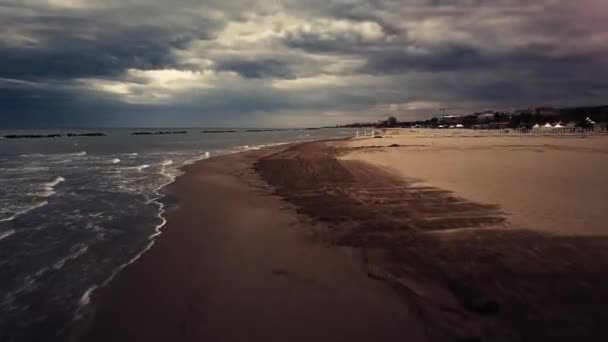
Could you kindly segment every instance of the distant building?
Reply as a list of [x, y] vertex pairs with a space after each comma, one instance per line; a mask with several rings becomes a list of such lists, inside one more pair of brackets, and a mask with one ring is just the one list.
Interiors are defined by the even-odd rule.
[[531, 115], [535, 114], [535, 111], [531, 109], [518, 109], [520, 110], [515, 110], [513, 113], [514, 116], [527, 115]]
[[463, 119], [462, 117], [453, 115], [444, 115], [439, 119], [439, 123], [443, 125], [452, 125], [461, 124]]
[[477, 123], [483, 124], [486, 123], [491, 123], [495, 121], [495, 114], [492, 112], [485, 112], [477, 115]]

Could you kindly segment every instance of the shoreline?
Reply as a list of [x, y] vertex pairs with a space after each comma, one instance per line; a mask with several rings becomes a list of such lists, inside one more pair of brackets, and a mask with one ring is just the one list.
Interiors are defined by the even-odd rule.
[[[147, 238], [148, 244], [138, 252], [135, 256], [128, 260], [113, 271], [108, 278], [101, 283], [92, 285], [83, 293], [79, 299], [79, 306], [74, 313], [70, 327], [71, 332], [69, 336], [70, 341], [79, 341], [88, 330], [94, 316], [97, 304], [95, 298], [104, 295], [97, 292], [103, 292], [106, 287], [110, 286], [113, 280], [122, 272], [142, 258], [155, 245], [156, 241], [163, 233], [163, 229], [168, 222], [165, 216], [166, 212], [166, 204], [162, 201], [168, 197], [168, 188], [179, 178], [185, 176], [188, 168], [198, 163], [211, 158], [208, 151], [205, 154], [188, 161], [183, 165], [178, 168], [181, 174], [173, 175], [169, 175], [169, 181], [161, 185], [154, 190], [156, 197], [147, 201], [146, 204], [154, 203], [159, 207], [157, 216], [161, 221], [154, 229], [153, 233]], [[275, 143], [265, 145], [251, 149], [247, 146], [238, 146], [244, 149], [240, 151], [228, 152], [212, 157], [219, 158], [229, 155], [246, 153], [266, 148], [271, 148], [283, 145], [295, 144], [293, 143]], [[163, 171], [163, 175], [165, 165], [163, 164]], [[84, 317], [88, 315], [93, 317]]]
[[[347, 248], [329, 248], [317, 241], [317, 231], [325, 229], [322, 225], [314, 224], [299, 216], [259, 180], [252, 167], [258, 158], [291, 148], [281, 146], [209, 159], [186, 167], [186, 172], [166, 189], [170, 194], [178, 197], [178, 206], [167, 213], [167, 224], [154, 246], [135, 263], [121, 273], [92, 299], [98, 312], [81, 340], [89, 341], [152, 340], [287, 340], [340, 340], [367, 341], [379, 336], [382, 340], [423, 339], [423, 331], [416, 318], [388, 285], [368, 278], [361, 268], [358, 251]], [[230, 321], [239, 322], [235, 327]]]
[[[85, 341], [124, 340], [334, 340], [346, 338], [355, 341], [384, 340], [449, 341], [463, 339], [518, 341], [525, 338], [568, 340], [574, 338], [603, 338], [601, 319], [608, 294], [595, 286], [608, 281], [601, 276], [608, 271], [607, 240], [598, 238], [551, 236], [530, 230], [509, 228], [510, 214], [505, 214], [500, 207], [462, 199], [450, 191], [428, 185], [417, 185], [393, 170], [382, 170], [379, 163], [345, 159], [341, 156], [354, 153], [349, 144], [377, 144], [375, 140], [301, 142], [219, 157], [184, 167], [185, 172], [165, 190], [179, 198], [178, 207], [167, 212], [167, 228], [150, 250], [98, 294], [98, 311], [85, 335]], [[337, 325], [332, 329], [323, 323], [329, 319]], [[569, 323], [556, 326], [556, 320]]]
[[[90, 286], [82, 295], [79, 300], [79, 307], [74, 314], [73, 320], [72, 324], [76, 323], [77, 326], [82, 325], [81, 319], [82, 311], [91, 310], [88, 307], [91, 303], [92, 298], [95, 292], [108, 286], [118, 274], [137, 261], [154, 246], [157, 237], [161, 236], [163, 227], [168, 223], [164, 215], [166, 212], [166, 205], [162, 200], [167, 197], [165, 189], [175, 182], [178, 178], [185, 175], [187, 167], [211, 158], [208, 151], [205, 154], [188, 161], [177, 169], [182, 173], [175, 175], [168, 175], [170, 180], [166, 183], [161, 185], [154, 190], [156, 197], [147, 201], [146, 204], [154, 203], [159, 207], [158, 218], [162, 221], [154, 227], [154, 232], [148, 237], [149, 243], [143, 248], [133, 257], [115, 269], [109, 277], [101, 283]], [[289, 142], [285, 143], [274, 143], [251, 147], [249, 146], [238, 146], [244, 150], [222, 153], [213, 158], [221, 157], [226, 155], [244, 153], [255, 151], [265, 148], [270, 148], [283, 145], [288, 145], [302, 142]], [[0, 240], [11, 235], [0, 236]], [[163, 165], [163, 175], [165, 165]]]

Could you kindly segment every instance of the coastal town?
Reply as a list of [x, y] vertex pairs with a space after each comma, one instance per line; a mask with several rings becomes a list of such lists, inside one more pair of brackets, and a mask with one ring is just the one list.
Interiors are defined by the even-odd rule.
[[601, 131], [608, 131], [608, 106], [599, 106], [597, 107], [583, 107], [558, 109], [553, 107], [539, 107], [508, 112], [504, 111], [487, 110], [468, 114], [447, 114], [444, 109], [439, 110], [442, 114], [425, 120], [409, 121], [401, 121], [393, 115], [385, 120], [373, 122], [355, 123], [340, 127], [367, 127], [390, 128], [394, 127], [411, 128], [462, 129], [511, 129], [524, 132], [533, 131], [549, 131], [560, 130], [564, 132], [573, 132], [586, 130]]

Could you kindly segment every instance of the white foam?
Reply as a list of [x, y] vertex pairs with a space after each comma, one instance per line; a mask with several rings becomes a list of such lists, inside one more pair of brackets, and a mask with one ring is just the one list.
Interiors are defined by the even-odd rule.
[[20, 155], [20, 157], [33, 158], [49, 156], [55, 157], [56, 156], [86, 156], [88, 152], [84, 151], [79, 151], [81, 152], [69, 153], [47, 154], [39, 153], [28, 154], [24, 154]]
[[44, 184], [45, 187], [53, 187], [65, 181], [65, 178], [58, 176], [52, 181]]
[[110, 276], [101, 284], [96, 284], [89, 287], [83, 294], [79, 300], [79, 304], [80, 308], [77, 311], [74, 318], [77, 319], [80, 317], [82, 308], [90, 304], [92, 294], [97, 288], [107, 286], [121, 271], [136, 261], [149, 250], [150, 250], [155, 243], [155, 238], [162, 233], [162, 227], [166, 225], [167, 221], [164, 216], [166, 211], [165, 204], [160, 201], [165, 195], [160, 191], [166, 186], [175, 181], [175, 176], [165, 173], [165, 165], [171, 165], [173, 162], [169, 160], [162, 163], [161, 174], [164, 174], [169, 180], [155, 189], [153, 191], [156, 197], [148, 200], [145, 204], [149, 204], [153, 203], [158, 206], [158, 212], [157, 216], [161, 221], [155, 228], [154, 232], [148, 238], [148, 243], [140, 252], [123, 264], [116, 268]]
[[211, 153], [209, 152], [205, 152], [205, 153], [195, 157], [188, 160], [183, 163], [184, 166], [193, 164], [197, 162], [198, 161], [208, 159], [211, 157]]
[[237, 149], [232, 151], [234, 152], [242, 152], [259, 150], [266, 147], [278, 146], [293, 143], [299, 142], [299, 140], [294, 141], [290, 142], [272, 143], [262, 144], [250, 146], [250, 145], [239, 146], [234, 149]]
[[111, 160], [111, 163], [116, 164], [121, 162], [121, 160], [117, 158], [115, 158]]
[[253, 146], [245, 145], [240, 147], [240, 150], [245, 151], [259, 150], [260, 149], [262, 145], [258, 146]]
[[0, 240], [2, 240], [10, 236], [11, 236], [17, 232], [13, 229], [0, 233]]
[[2, 219], [0, 219], [0, 222], [6, 222], [11, 221], [20, 216], [30, 211], [44, 206], [48, 204], [48, 202], [46, 201], [42, 201], [22, 210], [16, 212], [10, 217]]
[[38, 196], [45, 197], [49, 197], [55, 194], [55, 186], [65, 181], [65, 178], [58, 176], [52, 181], [45, 183], [42, 184], [42, 192], [38, 194]]
[[22, 166], [24, 167], [8, 168], [0, 168], [0, 171], [9, 172], [15, 172], [26, 173], [44, 171], [48, 171], [49, 169], [48, 167], [28, 166]]
[[146, 164], [142, 164], [144, 165], [135, 166], [125, 167], [121, 168], [121, 170], [133, 170], [142, 171], [150, 167], [150, 165]]
[[86, 290], [79, 300], [79, 305], [81, 306], [85, 306], [89, 304], [90, 303], [90, 299], [92, 294], [98, 287], [97, 285], [93, 285]]
[[39, 153], [35, 153], [33, 154], [24, 154], [20, 155], [20, 157], [29, 158], [42, 157], [46, 155], [44, 154]]
[[51, 164], [64, 164], [72, 162], [72, 159], [63, 159], [61, 160], [48, 162]]
[[75, 252], [70, 255], [66, 256], [66, 257], [59, 260], [53, 264], [52, 268], [55, 270], [61, 269], [65, 264], [67, 261], [74, 260], [78, 258], [87, 252], [89, 246], [85, 245], [82, 245], [82, 246], [75, 251]]

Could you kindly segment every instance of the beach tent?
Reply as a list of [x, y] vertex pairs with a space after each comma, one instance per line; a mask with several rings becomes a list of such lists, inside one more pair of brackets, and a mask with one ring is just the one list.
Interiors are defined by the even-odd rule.
[[562, 125], [558, 123], [558, 124], [555, 125], [554, 128], [564, 128], [564, 126], [562, 126]]
[[533, 129], [537, 129], [541, 127], [540, 126], [539, 124], [535, 124], [533, 127]]
[[465, 127], [461, 124], [457, 124], [456, 127], [457, 128], [463, 128]]
[[546, 123], [542, 128], [553, 128], [553, 127], [550, 123]]

